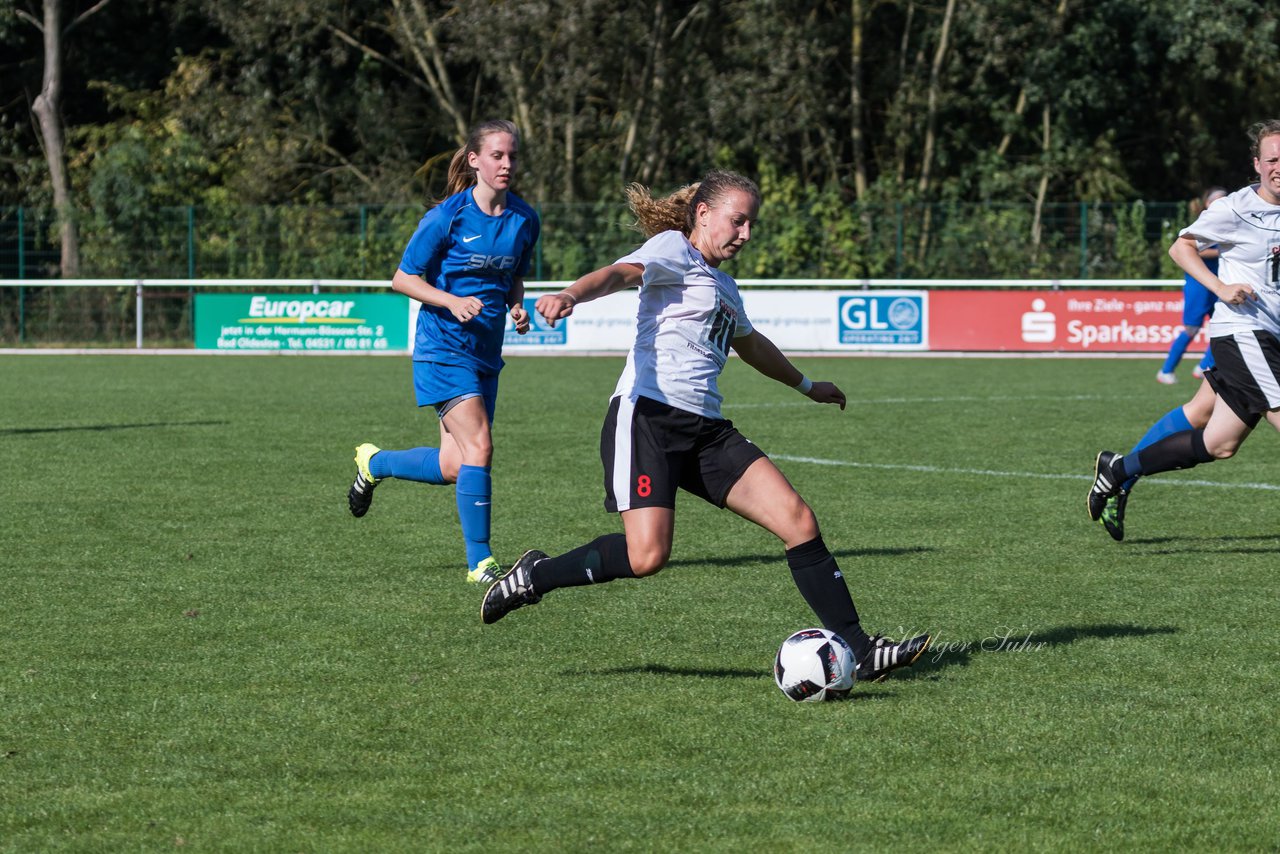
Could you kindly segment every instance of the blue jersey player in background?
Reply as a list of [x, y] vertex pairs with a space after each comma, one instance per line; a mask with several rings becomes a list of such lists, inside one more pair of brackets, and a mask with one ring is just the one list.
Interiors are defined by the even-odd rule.
[[[1172, 342], [1165, 361], [1157, 375], [1157, 381], [1163, 384], [1174, 384], [1177, 380], [1175, 371], [1188, 347], [1199, 332], [1205, 319], [1211, 315], [1218, 297], [1188, 273], [1184, 273], [1184, 289], [1183, 328]], [[1227, 191], [1220, 187], [1212, 187], [1203, 194], [1198, 204], [1193, 209], [1193, 219], [1215, 202], [1227, 196]], [[1209, 245], [1199, 252], [1211, 274], [1217, 275], [1219, 251], [1217, 245]], [[1207, 349], [1201, 361], [1192, 374], [1199, 379], [1214, 364], [1211, 351]]]
[[541, 227], [535, 211], [509, 189], [516, 170], [519, 140], [516, 125], [502, 119], [477, 125], [450, 164], [447, 197], [424, 215], [403, 254], [391, 287], [421, 303], [413, 351], [413, 378], [417, 405], [434, 407], [440, 422], [440, 446], [385, 451], [367, 442], [356, 447], [356, 476], [348, 494], [349, 509], [356, 518], [367, 514], [375, 486], [387, 477], [440, 485], [456, 484], [455, 497], [465, 545], [468, 582], [490, 584], [503, 574], [490, 549], [492, 433], [502, 346], [508, 313], [520, 335], [529, 329], [529, 316], [523, 305], [524, 283]]

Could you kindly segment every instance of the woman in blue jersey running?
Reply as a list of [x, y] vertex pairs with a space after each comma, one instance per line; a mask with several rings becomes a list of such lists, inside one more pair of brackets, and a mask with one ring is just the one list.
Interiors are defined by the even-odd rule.
[[386, 451], [366, 442], [355, 449], [356, 476], [348, 494], [350, 512], [359, 518], [368, 512], [375, 486], [387, 477], [456, 487], [456, 503], [465, 545], [468, 581], [489, 584], [502, 574], [490, 548], [492, 435], [503, 339], [508, 313], [519, 335], [528, 332], [530, 318], [523, 306], [524, 282], [541, 227], [533, 208], [509, 190], [517, 165], [519, 138], [514, 123], [498, 119], [476, 126], [449, 166], [447, 197], [424, 215], [406, 248], [391, 287], [420, 303], [413, 353], [413, 378], [417, 405], [434, 407], [440, 423], [440, 446]]
[[[1190, 273], [1184, 273], [1184, 287], [1183, 328], [1171, 343], [1166, 359], [1157, 374], [1157, 381], [1163, 384], [1174, 384], [1177, 380], [1175, 371], [1185, 352], [1200, 330], [1206, 318], [1211, 315], [1218, 297], [1202, 284]], [[1227, 195], [1227, 191], [1220, 187], [1212, 187], [1203, 194], [1193, 209], [1193, 219], [1210, 206]], [[1218, 271], [1219, 247], [1215, 244], [1200, 248], [1199, 253], [1209, 271], [1216, 275]], [[1203, 372], [1214, 366], [1211, 352], [1207, 350], [1192, 374], [1197, 378], [1203, 377]]]
[[676, 492], [679, 488], [762, 527], [780, 539], [795, 585], [825, 627], [843, 637], [855, 651], [859, 679], [873, 681], [915, 661], [929, 645], [928, 633], [897, 642], [865, 633], [841, 572], [823, 539], [815, 515], [773, 462], [721, 415], [717, 380], [732, 348], [747, 366], [817, 402], [845, 407], [845, 395], [834, 383], [810, 381], [747, 317], [735, 279], [718, 269], [748, 242], [760, 207], [760, 191], [751, 180], [731, 172], [713, 171], [700, 182], [663, 199], [654, 199], [636, 184], [627, 191], [631, 208], [649, 239], [642, 247], [611, 265], [587, 274], [559, 293], [540, 296], [536, 310], [551, 324], [572, 314], [576, 305], [623, 289], [640, 288], [636, 339], [610, 402], [601, 436], [606, 509], [620, 514], [624, 533], [607, 534], [554, 558], [535, 550], [525, 553], [506, 576], [491, 585], [482, 603], [482, 621], [490, 624], [518, 607], [535, 604], [551, 590], [654, 575], [668, 563], [673, 542]]

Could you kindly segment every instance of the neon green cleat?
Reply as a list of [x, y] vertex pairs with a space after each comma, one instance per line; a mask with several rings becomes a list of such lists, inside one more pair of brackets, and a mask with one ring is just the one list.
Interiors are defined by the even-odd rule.
[[1112, 538], [1117, 541], [1123, 541], [1125, 532], [1124, 527], [1125, 514], [1129, 491], [1122, 489], [1118, 494], [1109, 498], [1098, 521], [1102, 524]]
[[467, 577], [468, 583], [491, 585], [502, 577], [504, 573], [501, 567], [492, 556], [484, 559], [473, 569], [468, 572]]
[[467, 573], [467, 584], [492, 584], [504, 575], [502, 568], [492, 557], [487, 557], [482, 561], [476, 564], [476, 568]]
[[373, 490], [379, 480], [373, 477], [369, 468], [369, 463], [372, 456], [381, 450], [368, 442], [356, 447], [354, 460], [357, 468], [357, 473], [354, 481], [348, 492], [349, 509], [353, 516], [360, 517], [366, 514], [371, 504]]

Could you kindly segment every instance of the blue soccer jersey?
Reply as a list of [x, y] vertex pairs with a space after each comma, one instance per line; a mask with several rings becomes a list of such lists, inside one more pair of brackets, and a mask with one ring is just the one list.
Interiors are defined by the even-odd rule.
[[423, 305], [418, 316], [413, 357], [414, 361], [433, 361], [469, 367], [494, 374], [502, 368], [501, 351], [508, 309], [507, 300], [514, 280], [527, 274], [541, 227], [536, 214], [528, 204], [508, 191], [504, 212], [494, 217], [483, 213], [473, 201], [471, 187], [444, 200], [424, 215], [403, 254], [399, 268], [406, 273], [419, 276], [438, 289], [460, 297], [475, 296], [485, 303], [480, 315], [462, 324], [446, 308]]

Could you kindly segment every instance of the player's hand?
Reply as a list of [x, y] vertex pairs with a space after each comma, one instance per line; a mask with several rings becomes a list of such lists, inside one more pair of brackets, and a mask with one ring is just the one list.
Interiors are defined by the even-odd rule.
[[806, 396], [816, 402], [823, 403], [838, 404], [841, 410], [846, 409], [846, 396], [834, 383], [823, 381], [814, 382]]
[[450, 311], [459, 322], [465, 323], [479, 315], [484, 307], [484, 303], [477, 297], [470, 296], [468, 297], [460, 297], [450, 307]]
[[534, 308], [546, 321], [549, 326], [554, 328], [557, 320], [571, 315], [577, 302], [571, 295], [562, 292], [553, 294], [546, 294], [538, 298]]
[[1251, 286], [1247, 284], [1227, 284], [1219, 296], [1222, 302], [1226, 302], [1232, 305], [1243, 305], [1249, 300], [1257, 300], [1257, 295]]
[[530, 318], [528, 313], [521, 304], [511, 308], [510, 314], [514, 323], [516, 332], [521, 335], [525, 334], [529, 331], [530, 325]]

